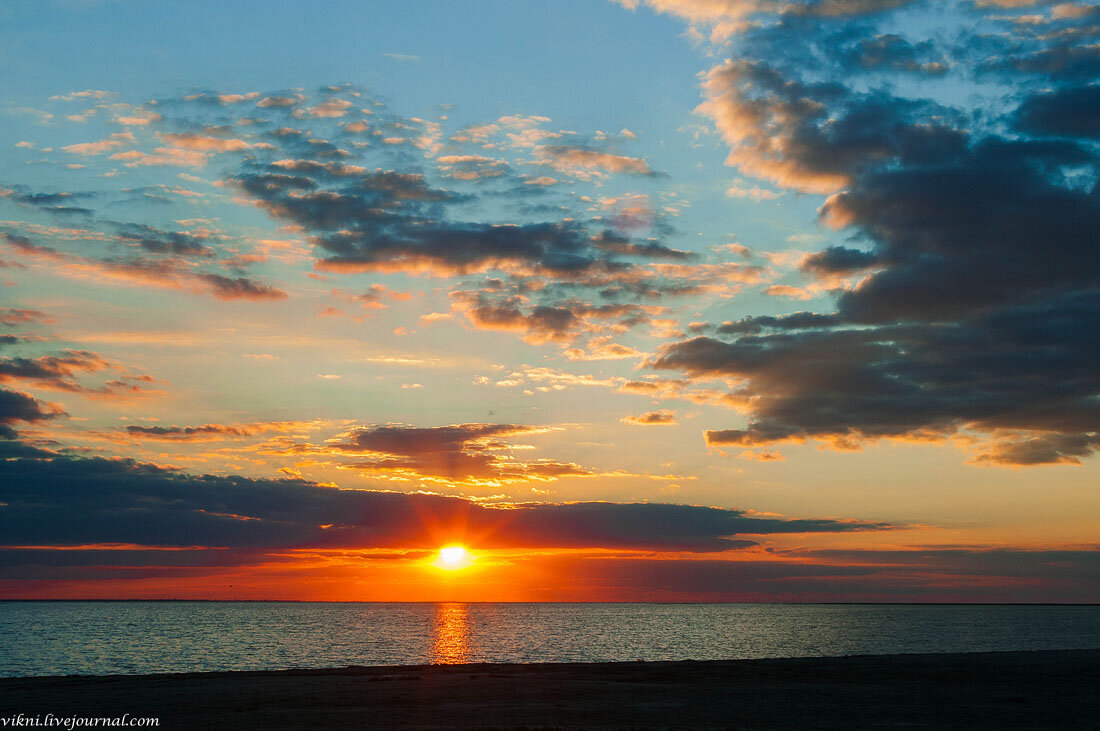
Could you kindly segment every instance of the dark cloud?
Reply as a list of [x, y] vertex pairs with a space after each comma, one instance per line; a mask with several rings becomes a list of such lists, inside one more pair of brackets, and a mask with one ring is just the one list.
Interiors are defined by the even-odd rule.
[[1009, 78], [1015, 75], [1035, 75], [1058, 81], [1090, 81], [1100, 77], [1100, 46], [1093, 44], [1058, 43], [1052, 46], [992, 60], [982, 65], [981, 71]]
[[696, 253], [670, 248], [655, 242], [634, 242], [609, 230], [605, 230], [594, 239], [596, 247], [601, 250], [625, 255], [657, 260], [663, 259], [674, 260], [684, 260], [698, 258]]
[[0, 388], [0, 439], [15, 439], [15, 433], [11, 425], [17, 422], [33, 423], [54, 418], [65, 413], [58, 405], [44, 403], [24, 392]]
[[593, 471], [576, 464], [559, 462], [548, 459], [517, 461], [510, 454], [515, 445], [507, 440], [514, 437], [537, 434], [547, 431], [543, 428], [521, 425], [473, 423], [434, 427], [418, 427], [387, 425], [356, 430], [348, 434], [346, 440], [330, 444], [330, 449], [362, 458], [348, 466], [361, 471], [382, 475], [411, 476], [450, 483], [487, 484], [557, 479], [562, 477], [594, 475]]
[[[102, 221], [103, 227], [115, 230], [113, 234], [88, 231], [79, 231], [79, 237], [88, 240], [112, 241], [124, 247], [122, 254], [85, 255], [87, 246], [71, 253], [61, 246], [45, 246], [20, 233], [0, 230], [0, 238], [20, 254], [59, 265], [61, 271], [71, 268], [82, 274], [93, 272], [110, 278], [148, 286], [209, 292], [219, 299], [279, 300], [288, 298], [286, 293], [251, 277], [230, 277], [196, 268], [194, 257], [213, 262], [216, 252], [205, 244], [210, 238], [191, 233], [165, 231], [143, 224]], [[238, 256], [221, 262], [236, 271], [242, 267]], [[144, 253], [132, 253], [134, 248]]]
[[1025, 99], [1016, 112], [1015, 127], [1025, 133], [1042, 136], [1100, 139], [1100, 84], [1066, 87], [1033, 95]]
[[567, 343], [582, 335], [601, 333], [609, 327], [622, 331], [650, 321], [653, 315], [664, 311], [662, 307], [631, 304], [613, 304], [592, 305], [574, 298], [560, 298], [555, 305], [530, 305], [523, 294], [512, 294], [502, 285], [500, 289], [492, 285], [476, 291], [461, 290], [452, 293], [453, 307], [463, 312], [471, 323], [482, 329], [513, 331], [522, 333], [526, 341], [534, 343], [557, 342]]
[[74, 201], [94, 197], [89, 193], [71, 193], [67, 192], [49, 193], [42, 193], [30, 191], [24, 186], [15, 186], [9, 189], [0, 188], [0, 201], [5, 198], [20, 205], [33, 207], [55, 215], [64, 216], [76, 215], [81, 216], [87, 216], [93, 214], [92, 210], [84, 207], [69, 205]]
[[1100, 353], [1100, 342], [1088, 323], [1095, 319], [1100, 294], [1070, 297], [957, 322], [771, 332], [742, 336], [731, 343], [705, 337], [670, 345], [653, 364], [660, 368], [682, 369], [693, 375], [746, 378], [749, 385], [733, 395], [753, 404], [748, 428], [708, 433], [710, 443], [756, 445], [791, 439], [817, 438], [843, 445], [878, 437], [925, 439], [967, 429], [990, 433], [1007, 430], [1035, 432], [1048, 447], [1073, 446], [1060, 457], [1048, 450], [1048, 459], [1013, 460], [1020, 450], [994, 450], [988, 461], [1023, 464], [1072, 461], [1085, 454], [1100, 423], [1100, 410], [1094, 397], [1100, 385], [1091, 364]]
[[[496, 507], [444, 496], [335, 489], [301, 481], [190, 475], [125, 459], [81, 458], [0, 441], [0, 503], [0, 530], [5, 546], [132, 544], [143, 546], [204, 546], [251, 550], [296, 547], [328, 547], [433, 549], [455, 540], [475, 548], [614, 548], [648, 550], [723, 551], [755, 545], [743, 535], [881, 530], [892, 527], [885, 524], [818, 519], [790, 520], [753, 516], [737, 510], [664, 504], [577, 503], [573, 504], [526, 504]], [[491, 441], [515, 428], [501, 425], [465, 425], [436, 430], [371, 429], [356, 440], [388, 454], [445, 455], [467, 448], [470, 436]]]
[[209, 424], [195, 427], [128, 425], [125, 430], [128, 435], [139, 438], [178, 441], [200, 441], [211, 438], [252, 436], [256, 431], [243, 426], [214, 424]]
[[[592, 310], [602, 301], [632, 301], [698, 294], [707, 275], [646, 268], [648, 264], [690, 260], [696, 256], [666, 244], [663, 237], [675, 235], [664, 213], [640, 204], [605, 218], [578, 211], [575, 197], [564, 197], [532, 183], [543, 178], [546, 166], [585, 182], [616, 174], [654, 176], [646, 161], [618, 150], [630, 137], [598, 134], [587, 140], [572, 132], [539, 129], [545, 118], [508, 117], [452, 135], [446, 144], [440, 123], [397, 115], [382, 109], [360, 120], [342, 117], [325, 129], [323, 120], [310, 132], [284, 125], [261, 134], [266, 141], [242, 153], [238, 170], [228, 175], [229, 181], [279, 222], [299, 228], [317, 250], [316, 270], [334, 273], [421, 273], [447, 277], [487, 274], [508, 277], [512, 291], [496, 287], [472, 293], [463, 306], [475, 326], [532, 333], [534, 340], [565, 342], [586, 330], [577, 303]], [[486, 203], [518, 213], [486, 215]], [[479, 143], [494, 139], [494, 157], [487, 157]], [[535, 194], [543, 199], [538, 206], [524, 202]], [[560, 144], [537, 144], [550, 139]]]
[[862, 172], [880, 167], [887, 159], [922, 165], [953, 156], [966, 144], [966, 137], [952, 123], [958, 115], [951, 109], [927, 100], [898, 98], [882, 90], [860, 92], [834, 81], [804, 81], [794, 76], [798, 71], [776, 67], [767, 60], [736, 58], [709, 70], [703, 84], [707, 99], [700, 108], [713, 117], [732, 150], [727, 160], [745, 173], [807, 192], [829, 193], [841, 188]]
[[204, 273], [197, 276], [209, 285], [214, 295], [220, 299], [278, 300], [286, 299], [288, 295], [284, 292], [275, 288], [247, 277], [228, 277], [211, 273]]
[[262, 421], [247, 423], [223, 424], [212, 423], [194, 426], [129, 425], [119, 430], [123, 434], [130, 439], [172, 442], [199, 442], [243, 439], [273, 432], [304, 432], [316, 427], [318, 422], [286, 421]]
[[838, 323], [839, 319], [836, 315], [802, 312], [797, 312], [780, 316], [749, 316], [734, 322], [726, 322], [717, 327], [716, 331], [721, 334], [756, 334], [766, 329], [771, 330], [803, 330], [824, 328]]
[[931, 41], [925, 41], [915, 44], [896, 34], [883, 34], [868, 38], [862, 38], [851, 47], [842, 59], [852, 70], [892, 71], [931, 75], [943, 75], [949, 70], [947, 65]]
[[[1094, 240], [1100, 224], [1097, 150], [1072, 138], [1090, 138], [1089, 113], [1095, 93], [1079, 84], [1090, 50], [1042, 46], [1010, 57], [999, 45], [997, 67], [1017, 73], [1045, 73], [1056, 88], [1027, 97], [1019, 109], [997, 119], [883, 89], [864, 91], [840, 83], [820, 81], [820, 69], [844, 62], [845, 49], [883, 39], [873, 26], [820, 20], [769, 25], [747, 33], [746, 54], [712, 70], [706, 78], [704, 110], [714, 118], [732, 149], [728, 162], [744, 171], [797, 189], [831, 194], [820, 210], [822, 223], [845, 232], [861, 247], [831, 246], [802, 260], [803, 272], [835, 283], [836, 312], [743, 318], [714, 329], [718, 337], [699, 337], [666, 345], [649, 364], [699, 378], [740, 380], [728, 401], [748, 411], [746, 426], [706, 432], [708, 444], [751, 446], [814, 438], [844, 449], [881, 437], [923, 440], [965, 435], [977, 462], [1022, 465], [1076, 462], [1095, 451], [1100, 430], [1100, 375], [1093, 365], [1100, 354], [1100, 331], [1093, 325], [1100, 317], [1100, 252]], [[859, 284], [843, 286], [842, 277], [865, 273]], [[844, 33], [850, 38], [832, 48], [826, 41]], [[805, 46], [815, 53], [790, 53]], [[1003, 132], [1010, 125], [1024, 135]]]
[[137, 245], [149, 252], [165, 254], [212, 256], [214, 253], [206, 244], [209, 238], [185, 232], [164, 231], [148, 225], [130, 223], [120, 225], [119, 230], [120, 240], [124, 243]]
[[917, 0], [801, 0], [796, 2], [792, 2], [784, 7], [784, 13], [793, 16], [800, 16], [844, 18], [870, 15], [884, 13], [914, 4]]
[[39, 385], [69, 391], [79, 391], [84, 390], [73, 378], [75, 373], [100, 371], [110, 367], [110, 363], [97, 354], [89, 351], [79, 350], [68, 350], [59, 356], [22, 357], [0, 357], [0, 383], [15, 380], [31, 380]]
[[[126, 397], [146, 393], [149, 384], [155, 382], [151, 376], [134, 374], [124, 367], [90, 351], [68, 349], [52, 355], [0, 357], [0, 383], [25, 381], [39, 388], [57, 390], [104, 398]], [[117, 377], [107, 378], [99, 386], [88, 386], [79, 379], [86, 374], [115, 371]]]
[[[1100, 550], [1088, 546], [1067, 550], [1033, 550], [1006, 548], [924, 546], [897, 550], [816, 550], [776, 551], [753, 555], [749, 561], [703, 558], [673, 560], [560, 556], [551, 559], [554, 575], [570, 576], [572, 584], [620, 600], [653, 600], [656, 596], [668, 600], [697, 601], [886, 602], [1095, 603], [1100, 597], [1100, 588], [1096, 580], [1100, 566]], [[545, 563], [525, 558], [521, 565], [547, 572]]]
[[801, 270], [820, 275], [850, 274], [873, 267], [877, 261], [877, 256], [872, 253], [841, 246], [830, 246], [822, 251], [809, 255], [801, 262]]
[[379, 171], [359, 174], [355, 179], [341, 182], [306, 165], [294, 164], [293, 169], [311, 174], [287, 175], [280, 172], [257, 172], [240, 175], [235, 180], [245, 192], [257, 197], [269, 212], [313, 231], [316, 242], [324, 254], [317, 267], [332, 271], [427, 271], [442, 274], [465, 273], [494, 268], [526, 268], [556, 276], [567, 276], [586, 272], [600, 263], [580, 226], [563, 223], [531, 223], [508, 225], [444, 220], [442, 205], [464, 202], [466, 197], [431, 185], [422, 174]]
[[[717, 268], [660, 268], [700, 257], [669, 245], [666, 239], [679, 234], [667, 221], [674, 213], [648, 204], [646, 194], [619, 196], [617, 206], [557, 189], [563, 175], [576, 183], [600, 183], [614, 175], [657, 177], [647, 160], [629, 153], [635, 137], [632, 132], [583, 134], [546, 128], [546, 117], [512, 115], [446, 135], [444, 121], [399, 115], [365, 89], [344, 85], [329, 89], [238, 94], [204, 89], [147, 105], [143, 138], [126, 138], [136, 146], [113, 158], [129, 166], [218, 165], [216, 186], [235, 189], [237, 202], [250, 202], [315, 246], [315, 269], [328, 273], [405, 273], [460, 277], [484, 274], [506, 278], [510, 286], [474, 292], [463, 282], [469, 324], [519, 332], [535, 342], [563, 342], [588, 335], [606, 302], [629, 303], [729, 290]], [[245, 271], [270, 256], [204, 222], [174, 231], [163, 226], [160, 211], [149, 221], [92, 221], [80, 232], [25, 224], [7, 237], [17, 254], [59, 262], [62, 271], [85, 276], [91, 268], [113, 278], [149, 286], [206, 292], [222, 299], [279, 300], [286, 294]], [[127, 197], [105, 204], [134, 206], [148, 200], [210, 202], [214, 193], [183, 190], [174, 183], [124, 189]], [[59, 205], [65, 193], [48, 197], [14, 187], [0, 192], [18, 205]], [[615, 323], [632, 327], [646, 323], [652, 313], [638, 312]], [[90, 251], [95, 245], [116, 249], [101, 255]], [[144, 151], [148, 137], [163, 146]]]

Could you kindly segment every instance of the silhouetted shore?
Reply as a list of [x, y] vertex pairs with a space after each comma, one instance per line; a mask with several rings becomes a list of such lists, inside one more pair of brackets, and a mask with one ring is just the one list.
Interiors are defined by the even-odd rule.
[[0, 679], [0, 717], [27, 716], [157, 717], [162, 729], [540, 728], [868, 729], [872, 728], [983, 729], [1100, 728], [1100, 650], [1057, 651], [691, 662], [356, 667], [339, 669], [161, 675]]

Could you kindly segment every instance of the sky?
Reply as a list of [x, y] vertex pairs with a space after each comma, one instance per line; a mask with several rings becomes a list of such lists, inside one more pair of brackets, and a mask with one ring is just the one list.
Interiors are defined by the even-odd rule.
[[[0, 522], [0, 597], [488, 601], [1100, 601], [1100, 248], [1100, 5], [1036, 0], [620, 0], [613, 2], [212, 3], [51, 0], [0, 7]], [[440, 547], [467, 548], [461, 569], [440, 565]]]

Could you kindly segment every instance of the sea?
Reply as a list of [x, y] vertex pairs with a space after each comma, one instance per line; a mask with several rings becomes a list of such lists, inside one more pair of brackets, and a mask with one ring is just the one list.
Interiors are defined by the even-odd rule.
[[1100, 605], [1027, 605], [744, 604], [586, 603], [395, 603], [0, 601], [0, 677], [168, 673], [442, 663], [508, 662], [512, 663], [742, 659], [880, 654], [1100, 648]]

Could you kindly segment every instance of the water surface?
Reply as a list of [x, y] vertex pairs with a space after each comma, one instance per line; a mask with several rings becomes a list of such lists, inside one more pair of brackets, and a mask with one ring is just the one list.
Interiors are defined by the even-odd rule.
[[895, 605], [474, 603], [33, 602], [0, 602], [0, 677], [23, 676], [210, 671], [461, 662], [565, 662], [750, 658], [1014, 650], [1100, 648], [1100, 606], [940, 605]]

